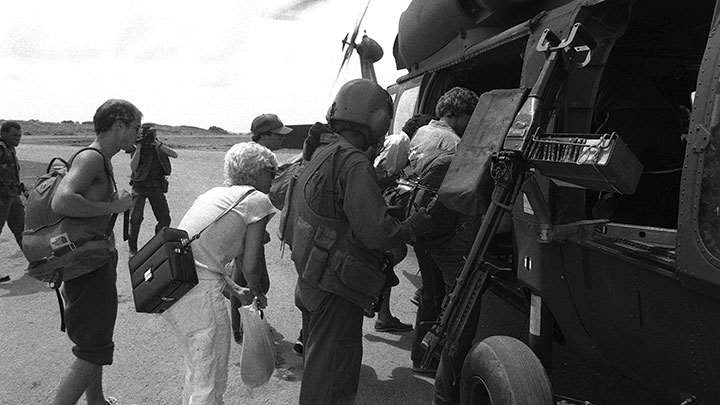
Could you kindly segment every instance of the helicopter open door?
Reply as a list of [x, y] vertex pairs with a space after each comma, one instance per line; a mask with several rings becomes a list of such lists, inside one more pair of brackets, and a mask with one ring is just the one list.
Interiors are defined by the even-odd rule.
[[720, 77], [720, 33], [718, 29], [720, 9], [716, 2], [714, 17], [698, 78], [687, 142], [684, 172], [683, 171], [678, 230], [679, 237], [678, 260], [679, 275], [687, 284], [698, 286], [720, 286], [720, 88], [718, 84]]

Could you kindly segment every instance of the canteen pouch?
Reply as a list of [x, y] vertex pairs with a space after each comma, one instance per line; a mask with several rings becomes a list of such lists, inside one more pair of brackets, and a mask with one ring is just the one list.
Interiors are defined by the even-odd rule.
[[306, 262], [302, 277], [306, 281], [313, 285], [319, 285], [322, 277], [328, 266], [329, 252], [337, 240], [337, 232], [330, 228], [320, 225], [316, 231], [312, 239], [312, 244]]
[[379, 297], [386, 282], [386, 276], [382, 269], [383, 261], [382, 255], [375, 255], [360, 248], [353, 249], [345, 258], [342, 265], [339, 269], [339, 278], [342, 283], [349, 288], [361, 294], [374, 298]]
[[382, 255], [376, 255], [362, 247], [355, 247], [351, 245], [346, 249], [334, 249], [318, 286], [322, 290], [336, 294], [366, 310], [374, 311], [375, 305], [378, 301], [386, 282], [386, 276], [382, 270]]

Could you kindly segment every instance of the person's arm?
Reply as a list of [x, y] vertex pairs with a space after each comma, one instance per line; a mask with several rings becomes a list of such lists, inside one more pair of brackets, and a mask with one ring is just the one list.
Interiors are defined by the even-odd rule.
[[109, 202], [89, 200], [85, 196], [95, 179], [99, 176], [107, 176], [103, 157], [97, 153], [85, 152], [76, 156], [67, 174], [60, 183], [51, 203], [52, 210], [61, 215], [72, 217], [92, 217], [123, 212], [131, 208], [132, 200], [130, 194], [124, 190], [119, 192], [117, 198]]
[[245, 241], [242, 259], [243, 272], [248, 286], [258, 299], [258, 304], [263, 308], [266, 304], [266, 299], [265, 295], [269, 289], [269, 277], [267, 271], [264, 252], [264, 243], [265, 229], [269, 219], [269, 215], [247, 226], [245, 237]]
[[344, 178], [341, 182], [344, 190], [343, 209], [355, 237], [369, 249], [385, 250], [407, 241], [410, 237], [408, 228], [387, 213], [387, 208], [371, 166], [349, 158], [346, 168]]
[[407, 166], [408, 162], [409, 143], [410, 141], [408, 136], [403, 133], [395, 134], [387, 141], [385, 146], [386, 150], [386, 154], [384, 162], [384, 167], [389, 176], [396, 176]]
[[158, 142], [159, 148], [161, 151], [167, 155], [172, 158], [177, 158], [178, 156], [177, 152], [160, 142]]

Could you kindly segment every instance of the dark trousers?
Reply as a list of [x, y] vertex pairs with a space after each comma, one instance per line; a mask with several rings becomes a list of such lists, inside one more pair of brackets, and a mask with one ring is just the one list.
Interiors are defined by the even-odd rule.
[[157, 221], [155, 228], [155, 234], [164, 227], [169, 226], [171, 221], [168, 204], [164, 193], [160, 191], [149, 192], [133, 190], [133, 206], [131, 212], [129, 232], [129, 238], [128, 242], [130, 250], [137, 251], [137, 243], [144, 212], [145, 200], [149, 200], [152, 210]]
[[19, 246], [22, 247], [22, 236], [24, 228], [24, 206], [19, 196], [13, 196], [15, 197], [4, 198], [0, 197], [0, 231], [1, 233], [6, 221], [9, 228], [13, 234]]
[[445, 288], [442, 275], [439, 268], [433, 259], [430, 253], [430, 249], [419, 243], [414, 248], [419, 267], [422, 280], [422, 294], [415, 321], [415, 335], [411, 351], [411, 360], [415, 363], [420, 362], [423, 358], [425, 352], [421, 345], [422, 340], [425, 335], [432, 327], [437, 320], [441, 308], [445, 293]]
[[68, 281], [63, 282], [62, 291], [65, 305], [64, 312], [67, 333], [74, 346], [71, 351], [78, 358], [100, 366], [112, 364], [113, 360], [114, 346], [113, 337], [117, 314], [118, 304], [118, 298], [116, 285], [117, 277], [117, 253], [116, 251], [106, 264], [92, 272]]
[[416, 362], [421, 361], [424, 355], [424, 350], [421, 346], [422, 339], [437, 321], [446, 295], [450, 293], [454, 287], [456, 278], [465, 263], [465, 259], [470, 249], [474, 235], [472, 230], [467, 228], [473, 225], [469, 224], [460, 226], [451, 240], [438, 246], [430, 246], [420, 243], [416, 244], [415, 251], [422, 279], [422, 295], [415, 322], [415, 336], [411, 351], [411, 361]]
[[304, 372], [301, 387], [299, 405], [345, 404], [353, 404], [357, 393], [362, 356], [362, 332], [363, 312], [361, 308], [334, 294], [329, 294], [317, 309], [311, 312], [301, 307], [303, 325], [302, 326], [304, 342]]

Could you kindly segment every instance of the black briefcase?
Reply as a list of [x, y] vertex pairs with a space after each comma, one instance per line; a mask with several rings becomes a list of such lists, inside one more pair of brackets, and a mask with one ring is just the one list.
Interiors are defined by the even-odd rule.
[[130, 275], [136, 311], [143, 313], [162, 313], [198, 283], [198, 279], [190, 246], [190, 239], [186, 231], [173, 228], [164, 228], [147, 242], [129, 262]]

